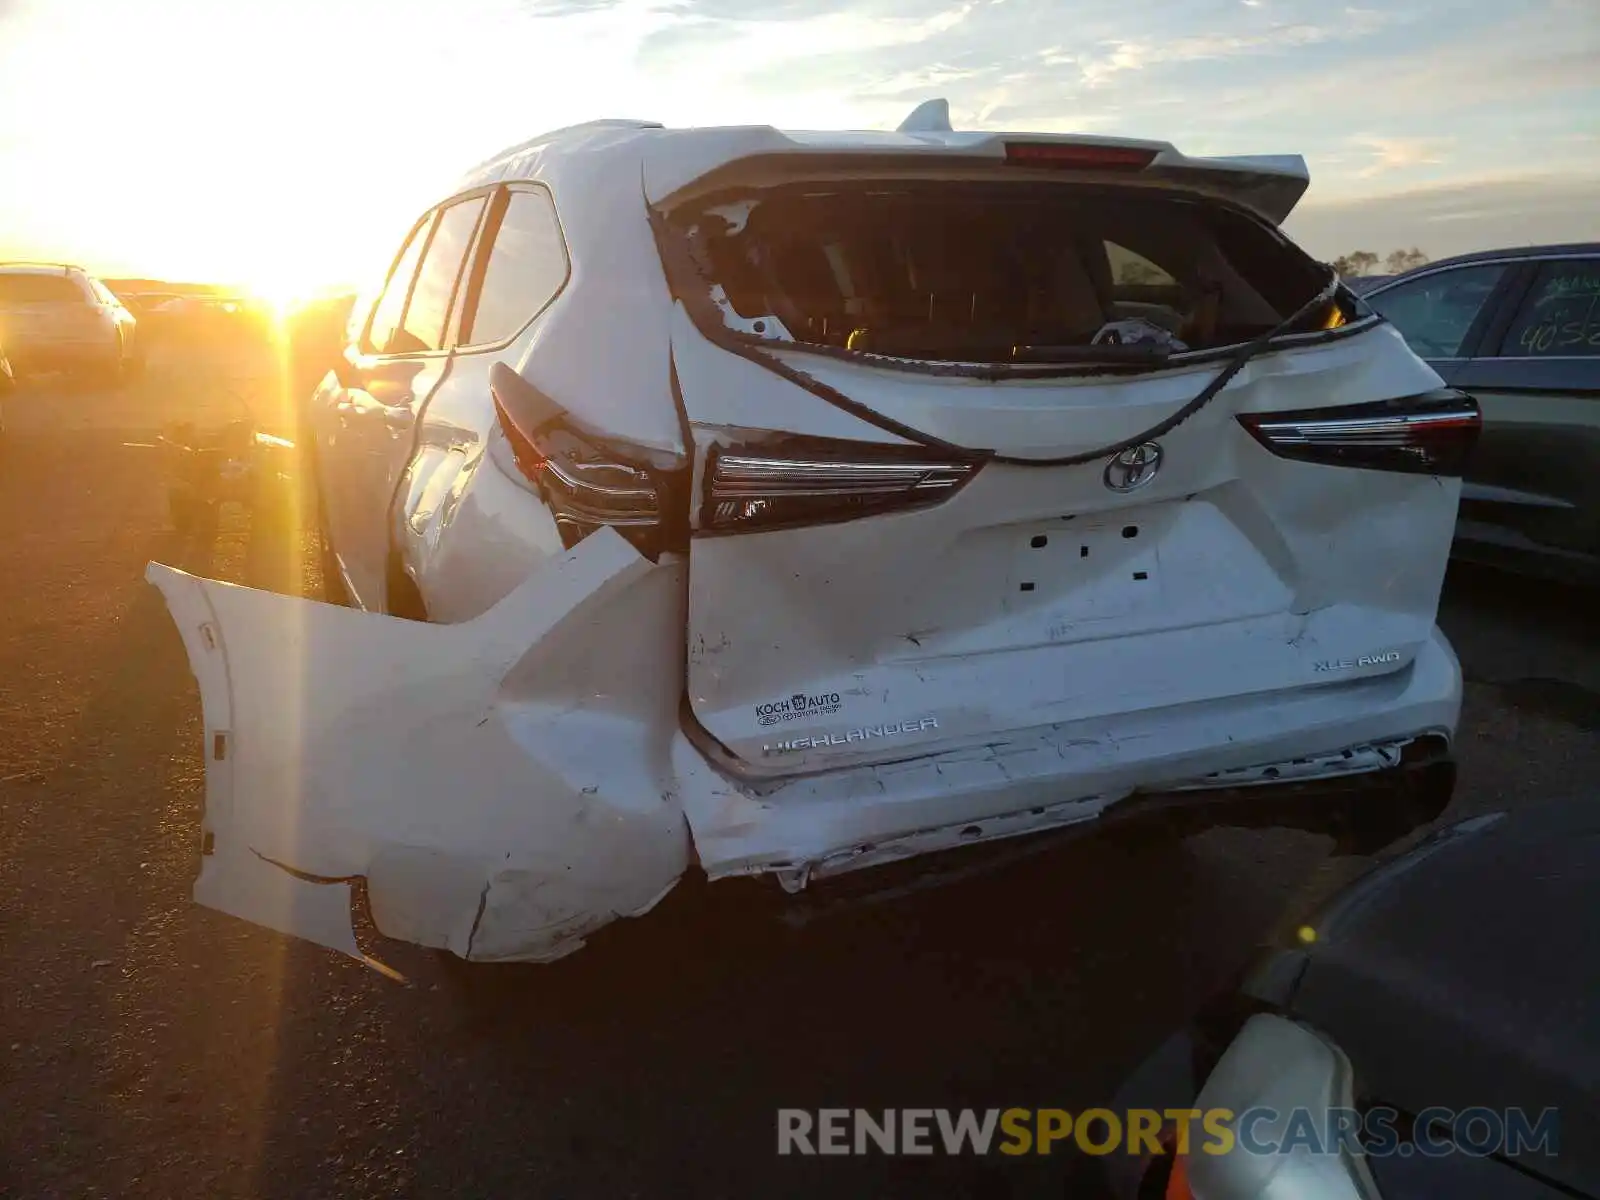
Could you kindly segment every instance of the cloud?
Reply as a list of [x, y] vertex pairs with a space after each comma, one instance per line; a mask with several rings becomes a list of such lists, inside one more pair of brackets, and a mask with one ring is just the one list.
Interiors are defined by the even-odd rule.
[[1364, 112], [1385, 112], [1413, 126], [1430, 116], [1459, 127], [1466, 111], [1474, 109], [1512, 111], [1542, 98], [1554, 103], [1570, 96], [1574, 115], [1596, 112], [1592, 97], [1586, 105], [1579, 97], [1600, 87], [1594, 63], [1600, 62], [1600, 21], [1594, 20], [1594, 0], [1532, 0], [1526, 11], [1508, 11], [1503, 19], [1460, 24], [1446, 20], [1447, 13], [1435, 12], [1424, 42], [1402, 36], [1400, 30], [1363, 48], [1364, 53], [1285, 72], [1272, 88], [1263, 88], [1231, 107], [1231, 117], [1245, 120], [1293, 113], [1325, 114], [1329, 105], [1347, 105], [1357, 96]]
[[1196, 62], [1267, 52], [1284, 52], [1325, 42], [1354, 40], [1368, 36], [1382, 28], [1389, 21], [1385, 14], [1373, 10], [1346, 8], [1343, 21], [1330, 25], [1279, 22], [1257, 33], [1210, 33], [1152, 41], [1110, 41], [1106, 53], [1079, 55], [1058, 51], [1045, 51], [1042, 56], [1046, 63], [1075, 63], [1089, 86], [1101, 86], [1120, 72], [1144, 70], [1154, 65]]
[[1444, 162], [1446, 153], [1455, 144], [1452, 138], [1396, 137], [1367, 137], [1351, 138], [1351, 144], [1368, 149], [1373, 161], [1355, 173], [1360, 179], [1372, 178], [1391, 171], [1408, 169], [1423, 165], [1436, 165]]
[[1592, 200], [1600, 186], [1600, 174], [1576, 177], [1525, 173], [1395, 191], [1348, 201], [1321, 203], [1309, 197], [1285, 224], [1286, 231], [1315, 255], [1325, 258], [1363, 248], [1379, 252], [1398, 246], [1416, 245], [1435, 258], [1482, 249], [1568, 242], [1600, 241], [1600, 214]]
[[619, 0], [524, 0], [520, 7], [525, 14], [537, 18], [558, 18], [606, 10], [617, 6]]
[[[738, 16], [708, 15], [694, 10], [646, 38], [638, 53], [642, 66], [702, 68], [725, 71], [731, 63], [743, 73], [801, 59], [813, 61], [830, 58], [858, 59], [868, 52], [923, 43], [962, 24], [974, 8], [968, 2], [923, 16], [874, 15], [857, 9], [820, 12], [808, 5], [805, 15], [774, 16], [759, 9]], [[791, 7], [785, 4], [777, 9], [787, 14]]]

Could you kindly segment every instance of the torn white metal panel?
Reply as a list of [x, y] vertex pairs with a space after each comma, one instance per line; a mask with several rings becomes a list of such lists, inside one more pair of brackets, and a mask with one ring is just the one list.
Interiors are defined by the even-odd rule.
[[193, 898], [200, 904], [256, 924], [305, 939], [358, 958], [362, 957], [355, 938], [350, 915], [350, 882], [342, 880], [318, 881], [288, 872], [241, 845], [218, 843], [213, 844], [213, 852], [202, 857], [201, 871], [193, 890]]
[[681, 688], [682, 566], [646, 562], [616, 532], [604, 529], [543, 568], [481, 617], [451, 626], [404, 621], [202, 579], [153, 563], [147, 576], [163, 593], [184, 637], [206, 710], [207, 828], [214, 845], [195, 898], [265, 925], [349, 950], [330, 916], [344, 885], [311, 882], [365, 876], [375, 922], [384, 934], [476, 957], [546, 959], [574, 949], [586, 933], [614, 917], [646, 910], [679, 878], [688, 861], [688, 832], [666, 777], [666, 740]]

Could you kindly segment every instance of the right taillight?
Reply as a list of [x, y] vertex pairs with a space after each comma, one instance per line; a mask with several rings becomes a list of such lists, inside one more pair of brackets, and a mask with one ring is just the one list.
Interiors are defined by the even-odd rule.
[[951, 497], [971, 479], [983, 460], [930, 454], [919, 448], [840, 441], [805, 440], [777, 446], [715, 450], [708, 460], [700, 529], [709, 532], [744, 532], [843, 521], [934, 506]]
[[1239, 422], [1267, 449], [1280, 457], [1317, 463], [1396, 472], [1450, 476], [1460, 476], [1481, 429], [1481, 412], [1473, 397], [1452, 389], [1440, 389], [1404, 399], [1341, 407], [1238, 415]]

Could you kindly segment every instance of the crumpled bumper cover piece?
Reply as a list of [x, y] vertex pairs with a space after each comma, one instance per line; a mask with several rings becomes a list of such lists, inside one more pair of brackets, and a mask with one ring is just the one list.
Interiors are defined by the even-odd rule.
[[380, 933], [476, 960], [549, 961], [581, 947], [585, 935], [619, 916], [644, 913], [671, 889], [688, 865], [690, 838], [671, 786], [659, 730], [670, 727], [678, 696], [670, 656], [681, 616], [672, 569], [648, 562], [608, 529], [542, 570], [480, 618], [439, 626], [387, 617], [199, 578], [152, 562], [146, 578], [161, 591], [183, 639], [202, 696], [206, 758], [205, 855], [193, 896], [200, 904], [360, 957], [350, 918], [351, 884], [364, 877], [373, 921]]

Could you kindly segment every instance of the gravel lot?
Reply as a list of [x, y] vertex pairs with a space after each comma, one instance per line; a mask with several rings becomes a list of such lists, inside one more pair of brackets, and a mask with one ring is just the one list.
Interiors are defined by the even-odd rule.
[[[1332, 880], [1323, 841], [1302, 835], [1221, 831], [1190, 840], [1181, 864], [1087, 841], [1006, 876], [789, 931], [747, 910], [714, 909], [691, 890], [555, 968], [493, 968], [466, 982], [425, 954], [397, 961], [411, 985], [190, 904], [202, 779], [198, 701], [177, 636], [141, 571], [149, 559], [277, 590], [313, 585], [314, 545], [252, 540], [247, 522], [226, 521], [212, 549], [182, 545], [167, 528], [159, 455], [127, 446], [170, 418], [225, 420], [242, 403], [279, 413], [272, 356], [220, 351], [154, 361], [138, 387], [106, 395], [40, 385], [9, 404], [0, 473], [6, 579], [0, 586], [0, 884], [0, 1196], [152, 1197], [816, 1195], [1061, 1195], [1063, 1163], [778, 1159], [773, 1152], [776, 1106], [1082, 1106], [1107, 1100], [1120, 1074], [1246, 958], [1285, 911]], [[1465, 571], [1451, 581], [1444, 620], [1469, 673], [1461, 787], [1451, 817], [1566, 791], [1600, 777], [1600, 658], [1578, 593]]]

